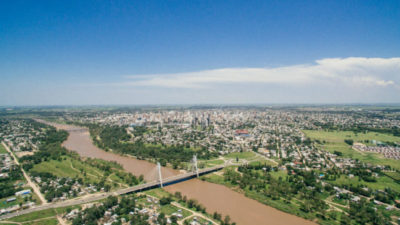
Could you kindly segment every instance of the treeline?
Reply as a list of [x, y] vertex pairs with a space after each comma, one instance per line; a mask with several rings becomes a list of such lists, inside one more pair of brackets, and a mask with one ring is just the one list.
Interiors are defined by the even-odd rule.
[[[185, 148], [183, 145], [171, 146], [163, 146], [147, 145], [140, 141], [132, 143], [126, 141], [130, 140], [130, 137], [126, 131], [126, 127], [114, 126], [110, 126], [108, 125], [102, 126], [95, 124], [85, 124], [83, 125], [89, 127], [94, 143], [101, 148], [107, 150], [112, 150], [120, 153], [133, 155], [140, 159], [154, 159], [160, 162], [163, 167], [168, 163], [172, 164], [174, 168], [178, 168], [181, 162], [189, 162], [192, 158], [194, 154], [197, 154], [198, 158], [203, 159], [208, 159], [217, 157], [217, 153], [213, 153], [203, 149], [196, 151], [189, 148]], [[139, 128], [138, 133], [144, 134], [143, 128]]]

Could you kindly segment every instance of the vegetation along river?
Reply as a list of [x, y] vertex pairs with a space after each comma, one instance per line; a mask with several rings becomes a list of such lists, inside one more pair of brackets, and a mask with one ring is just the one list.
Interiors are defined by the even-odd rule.
[[[171, 193], [178, 191], [190, 198], [196, 199], [207, 208], [207, 211], [212, 213], [216, 211], [225, 215], [229, 215], [233, 221], [240, 225], [256, 225], [260, 224], [271, 225], [297, 225], [314, 224], [313, 222], [275, 209], [251, 199], [224, 186], [203, 181], [196, 179], [193, 179], [165, 187], [165, 190]], [[145, 180], [149, 181], [157, 179], [156, 165], [149, 162], [131, 157], [119, 155], [111, 152], [107, 152], [95, 146], [92, 142], [88, 129], [81, 127], [63, 124], [51, 123], [40, 120], [40, 122], [44, 122], [57, 128], [65, 130], [69, 132], [69, 137], [62, 145], [72, 151], [74, 151], [85, 157], [97, 158], [109, 161], [114, 161], [122, 165], [124, 169], [137, 176], [143, 175]], [[162, 174], [163, 178], [174, 175], [180, 172], [169, 168], [162, 168]]]

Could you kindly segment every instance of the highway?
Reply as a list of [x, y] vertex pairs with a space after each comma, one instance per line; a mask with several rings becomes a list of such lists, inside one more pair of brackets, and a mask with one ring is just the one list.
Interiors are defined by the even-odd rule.
[[[64, 207], [82, 204], [100, 200], [108, 197], [109, 196], [114, 196], [126, 194], [135, 192], [139, 192], [151, 189], [160, 187], [161, 185], [160, 181], [153, 181], [148, 183], [138, 185], [127, 188], [120, 189], [112, 192], [92, 194], [92, 195], [81, 196], [81, 197], [63, 201], [61, 202], [49, 203], [29, 208], [29, 209], [22, 210], [11, 213], [5, 214], [0, 216], [0, 220], [8, 219], [13, 217], [30, 213], [47, 209], [55, 208]], [[182, 174], [162, 179], [163, 186], [165, 186], [180, 182], [191, 179], [197, 177], [197, 173], [195, 171]], [[225, 167], [224, 165], [217, 166], [198, 170], [198, 176], [205, 174], [213, 172], [221, 169]]]

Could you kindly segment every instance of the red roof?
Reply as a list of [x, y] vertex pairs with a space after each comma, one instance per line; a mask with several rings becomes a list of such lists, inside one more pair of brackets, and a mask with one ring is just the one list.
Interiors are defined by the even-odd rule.
[[248, 131], [243, 129], [240, 129], [235, 131], [237, 135], [244, 134], [248, 134]]

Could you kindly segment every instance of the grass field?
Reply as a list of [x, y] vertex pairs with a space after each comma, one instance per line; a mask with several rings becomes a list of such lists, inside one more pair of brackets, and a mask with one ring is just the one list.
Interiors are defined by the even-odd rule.
[[26, 223], [22, 223], [25, 225], [58, 225], [59, 223], [57, 219], [55, 218], [45, 218], [47, 219], [43, 219], [36, 221], [28, 222]]
[[201, 179], [212, 183], [219, 184], [230, 187], [234, 187], [234, 185], [230, 184], [231, 183], [225, 181], [223, 176], [211, 173], [201, 177]]
[[361, 184], [366, 186], [371, 189], [376, 190], [383, 190], [386, 188], [390, 188], [395, 191], [400, 192], [400, 185], [396, 183], [393, 179], [389, 178], [390, 177], [382, 176], [377, 178], [377, 182], [366, 182], [360, 179], [356, 176], [353, 178], [349, 178], [349, 177], [345, 175], [341, 175], [340, 178], [339, 178], [334, 181], [328, 181], [328, 183], [331, 183], [337, 185], [351, 185], [356, 186]]
[[396, 137], [392, 135], [373, 132], [365, 133], [367, 134], [361, 133], [356, 134], [349, 131], [325, 131], [307, 130], [303, 130], [306, 136], [314, 140], [325, 141], [325, 143], [321, 144], [322, 149], [326, 150], [332, 153], [336, 151], [343, 153], [343, 157], [358, 159], [363, 162], [370, 163], [377, 165], [389, 165], [393, 168], [400, 169], [400, 161], [397, 160], [384, 158], [382, 154], [372, 153], [362, 152], [362, 153], [352, 149], [349, 145], [344, 142], [345, 139], [352, 139], [356, 142], [361, 142], [365, 140], [373, 140], [385, 142], [400, 142], [400, 137]]
[[170, 194], [166, 191], [165, 190], [160, 188], [155, 188], [157, 189], [152, 189], [144, 192], [144, 193], [152, 196], [157, 198], [168, 197]]
[[398, 172], [385, 172], [385, 174], [395, 179], [396, 180], [400, 181], [400, 173]]
[[218, 159], [211, 159], [213, 160], [199, 161], [199, 164], [204, 164], [204, 167], [213, 167], [215, 166], [224, 164], [224, 160]]
[[8, 152], [0, 142], [0, 154], [8, 153]]
[[253, 152], [233, 152], [235, 153], [230, 153], [224, 156], [227, 158], [231, 158], [234, 159], [236, 158], [249, 160], [256, 157], [256, 154]]
[[278, 164], [279, 163], [275, 163], [269, 160], [261, 159], [263, 160], [260, 160], [254, 161], [248, 164], [253, 165], [260, 165], [258, 164], [264, 165], [277, 166]]
[[270, 172], [271, 176], [276, 179], [279, 179], [279, 177], [283, 177], [281, 178], [284, 179], [289, 175], [287, 175], [287, 171], [280, 170], [276, 171]]
[[25, 224], [36, 225], [54, 225], [58, 224], [58, 220], [56, 218], [57, 215], [60, 215], [66, 212], [67, 208], [74, 209], [74, 208], [78, 208], [80, 206], [72, 206], [68, 207], [63, 207], [54, 209], [50, 209], [34, 212], [9, 219], [7, 220], [10, 221], [15, 222], [15, 224], [22, 224], [27, 225]]
[[[49, 172], [58, 177], [82, 178], [85, 182], [90, 183], [96, 183], [100, 181], [104, 175], [104, 172], [91, 165], [68, 156], [64, 156], [62, 161], [54, 160], [45, 161], [35, 165], [31, 170], [37, 172]], [[119, 183], [125, 183], [121, 179], [114, 174], [110, 174], [105, 182], [114, 187], [114, 184], [119, 187]]]
[[[31, 171], [40, 172], [49, 172], [58, 177], [84, 178], [87, 181], [92, 183], [95, 182], [99, 182], [102, 174], [102, 172], [88, 165], [86, 165], [76, 160], [69, 157], [63, 157], [67, 159], [60, 161], [55, 160], [51, 160], [34, 165]], [[87, 175], [85, 177], [82, 171], [85, 171]]]
[[[162, 212], [169, 216], [174, 213], [178, 213], [179, 208], [173, 205], [169, 204], [167, 205], [165, 205], [161, 207], [160, 212]], [[181, 213], [184, 219], [185, 218], [189, 216], [193, 214], [189, 211], [184, 209], [181, 209]]]
[[35, 220], [49, 217], [56, 216], [57, 212], [53, 209], [46, 209], [48, 210], [44, 210], [31, 213], [15, 217], [14, 217], [8, 220], [15, 222], [23, 222]]
[[324, 140], [328, 142], [344, 142], [344, 139], [352, 139], [356, 142], [362, 142], [366, 140], [375, 140], [383, 142], [400, 142], [400, 137], [393, 136], [393, 135], [374, 132], [363, 133], [359, 133], [355, 134], [354, 132], [350, 131], [330, 131], [308, 130], [303, 130], [304, 133], [308, 136], [314, 139]]

